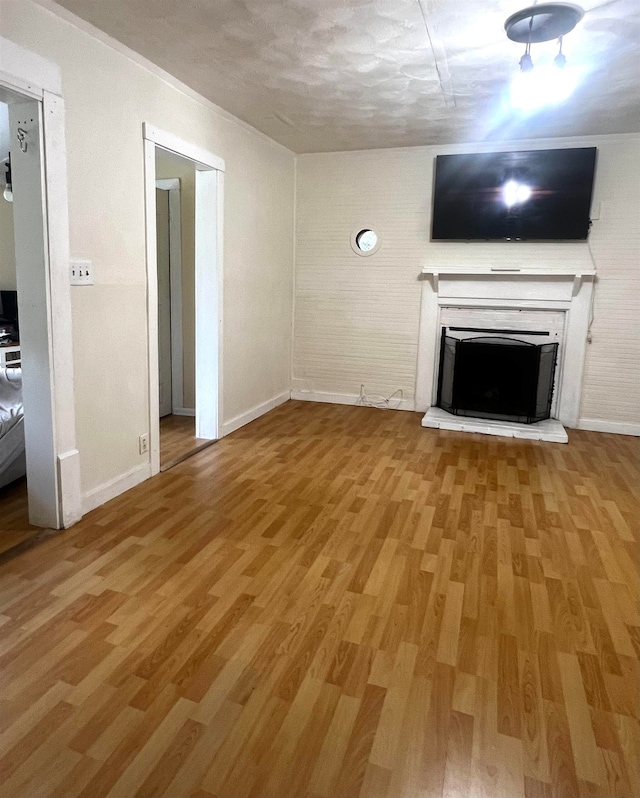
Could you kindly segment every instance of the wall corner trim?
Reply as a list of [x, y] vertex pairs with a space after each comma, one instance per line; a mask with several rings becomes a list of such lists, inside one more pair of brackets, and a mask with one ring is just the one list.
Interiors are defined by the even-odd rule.
[[76, 448], [58, 454], [58, 472], [60, 488], [62, 495], [61, 510], [60, 517], [62, 528], [68, 528], [80, 520], [82, 516], [81, 474], [80, 452]]
[[287, 390], [271, 399], [261, 403], [238, 415], [229, 420], [222, 423], [220, 432], [222, 438], [279, 406], [286, 402], [291, 398], [290, 391]]
[[83, 495], [82, 502], [82, 512], [85, 514], [134, 487], [147, 479], [151, 476], [151, 465], [149, 461], [141, 464], [118, 476], [90, 490]]
[[172, 412], [173, 415], [184, 416], [195, 417], [196, 413], [195, 408], [177, 407], [173, 407]]

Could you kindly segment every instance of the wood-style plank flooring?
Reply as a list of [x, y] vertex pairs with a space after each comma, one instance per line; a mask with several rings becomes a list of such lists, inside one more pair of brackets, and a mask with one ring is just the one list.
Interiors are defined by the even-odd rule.
[[25, 477], [0, 488], [0, 555], [27, 541], [39, 536], [42, 530], [30, 524], [28, 518], [27, 486]]
[[160, 419], [160, 462], [162, 471], [167, 470], [208, 446], [215, 441], [195, 437], [195, 418], [170, 414]]
[[598, 797], [639, 795], [638, 752], [640, 621], [637, 602], [638, 442], [630, 437], [571, 431], [568, 446], [422, 429], [414, 413], [290, 402], [87, 516], [79, 525], [0, 565], [0, 795], [21, 798], [58, 796], [270, 798]]

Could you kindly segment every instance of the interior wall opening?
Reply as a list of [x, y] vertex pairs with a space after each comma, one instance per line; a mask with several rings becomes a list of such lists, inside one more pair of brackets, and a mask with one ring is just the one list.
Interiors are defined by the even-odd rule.
[[14, 232], [13, 203], [10, 162], [9, 108], [7, 102], [0, 102], [0, 554], [27, 539], [38, 530], [29, 523], [26, 472], [26, 458], [24, 428], [24, 412], [19, 324]]
[[207, 439], [195, 437], [196, 400], [195, 381], [195, 179], [196, 171], [193, 162], [164, 150], [156, 149], [156, 229], [158, 293], [158, 353], [160, 440], [160, 469], [164, 471], [208, 445]]
[[149, 311], [149, 356], [150, 440], [152, 473], [169, 468], [217, 440], [221, 408], [221, 386], [222, 200], [224, 163], [214, 156], [149, 126], [144, 125]]
[[50, 307], [51, 299], [50, 247], [46, 190], [47, 178], [44, 141], [45, 134], [42, 103], [0, 85], [0, 553], [36, 536], [42, 527], [64, 526], [56, 449], [51, 349], [53, 326]]

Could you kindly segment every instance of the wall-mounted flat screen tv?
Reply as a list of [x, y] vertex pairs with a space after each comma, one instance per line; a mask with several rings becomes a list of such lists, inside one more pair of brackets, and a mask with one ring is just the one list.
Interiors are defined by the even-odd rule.
[[0, 290], [0, 325], [5, 332], [9, 337], [11, 341], [19, 341], [19, 335], [17, 291], [13, 290]]
[[540, 241], [585, 240], [589, 233], [591, 204], [596, 160], [596, 148], [571, 148], [474, 154], [444, 155], [436, 157], [433, 203], [432, 240], [529, 240]]

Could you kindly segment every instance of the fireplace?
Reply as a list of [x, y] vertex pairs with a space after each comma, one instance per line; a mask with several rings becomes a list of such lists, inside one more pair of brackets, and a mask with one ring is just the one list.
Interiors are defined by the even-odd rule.
[[[428, 267], [423, 269], [421, 310], [416, 379], [416, 409], [426, 411], [421, 424], [426, 427], [562, 442], [569, 441], [564, 426], [577, 427], [595, 270], [591, 268], [485, 268]], [[456, 364], [464, 366], [461, 377], [457, 372]], [[507, 380], [517, 372], [517, 379]]]
[[[497, 334], [460, 338], [448, 333], [446, 326], [442, 331], [438, 385], [437, 406], [454, 415], [530, 424], [550, 419], [558, 348], [558, 342], [537, 344], [497, 332]], [[467, 328], [453, 328], [452, 332], [476, 332]]]

